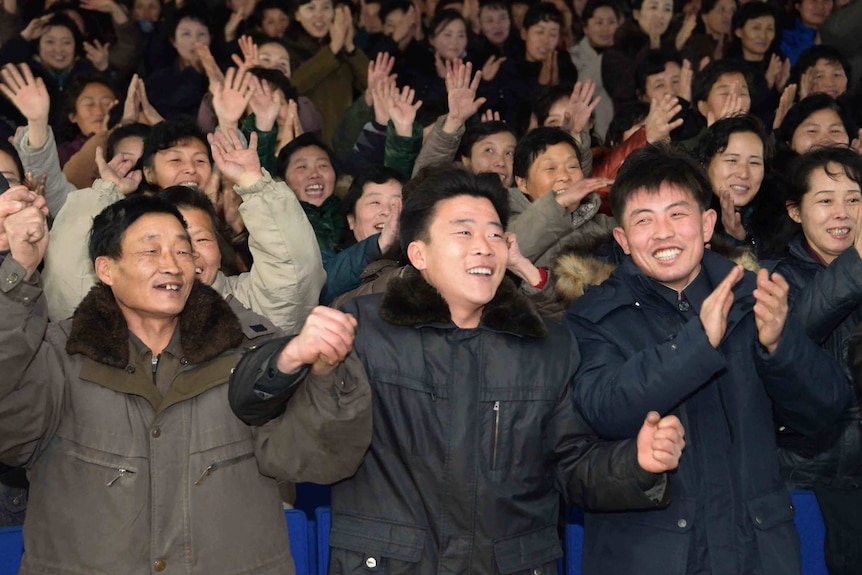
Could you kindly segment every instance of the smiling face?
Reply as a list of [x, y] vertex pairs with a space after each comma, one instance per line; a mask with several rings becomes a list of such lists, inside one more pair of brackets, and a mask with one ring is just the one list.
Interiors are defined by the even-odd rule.
[[467, 37], [466, 28], [463, 22], [459, 18], [448, 22], [439, 27], [432, 38], [429, 39], [429, 43], [444, 60], [453, 60], [460, 59], [466, 50], [467, 42]]
[[816, 62], [809, 72], [811, 76], [811, 93], [826, 93], [834, 99], [846, 92], [848, 83], [847, 76], [840, 62], [821, 59]]
[[211, 165], [206, 145], [194, 137], [177, 143], [171, 147], [156, 153], [153, 158], [153, 166], [144, 168], [144, 176], [149, 183], [160, 188], [164, 188], [175, 185], [185, 185], [199, 188], [203, 186], [209, 178], [211, 173]]
[[829, 164], [829, 172], [835, 176], [831, 176], [823, 169], [818, 169], [811, 174], [808, 181], [808, 190], [803, 197], [800, 205], [789, 204], [787, 208], [789, 216], [796, 222], [801, 224], [804, 235], [810, 247], [828, 264], [853, 245], [857, 233], [856, 224], [857, 213], [862, 203], [862, 192], [858, 183], [852, 181], [839, 164]]
[[658, 191], [640, 190], [630, 196], [626, 203], [620, 227], [614, 229], [614, 237], [626, 254], [630, 255], [636, 265], [645, 275], [666, 286], [679, 291], [685, 288], [699, 273], [705, 244], [712, 236], [716, 219], [716, 211], [708, 210], [702, 212], [692, 193], [667, 184], [662, 184]]
[[586, 23], [584, 30], [585, 35], [593, 48], [605, 48], [613, 46], [615, 33], [619, 25], [619, 21], [616, 14], [612, 8], [607, 6], [602, 6], [595, 9], [591, 18]]
[[667, 30], [673, 15], [673, 0], [644, 0], [641, 6], [640, 10], [633, 10], [633, 16], [642, 31], [647, 34], [655, 33], [662, 36]]
[[521, 36], [525, 43], [526, 55], [526, 60], [532, 62], [539, 62], [545, 60], [557, 47], [559, 43], [560, 31], [560, 26], [557, 22], [549, 21], [540, 21], [529, 28], [521, 31]]
[[747, 82], [744, 75], [737, 72], [722, 74], [713, 85], [705, 101], [700, 101], [697, 103], [698, 109], [705, 119], [711, 111], [715, 118], [721, 118], [721, 111], [725, 103], [730, 96], [735, 93], [740, 99], [742, 106], [741, 113], [747, 113], [750, 108], [751, 101]]
[[479, 16], [480, 32], [489, 42], [495, 46], [500, 47], [504, 44], [509, 35], [511, 27], [511, 22], [508, 11], [499, 7], [481, 7]]
[[212, 220], [207, 212], [201, 209], [193, 208], [179, 208], [180, 213], [187, 223], [189, 236], [193, 247], [196, 279], [205, 285], [211, 286], [214, 282], [221, 264], [221, 256], [216, 234]]
[[773, 16], [768, 15], [748, 20], [743, 26], [735, 31], [736, 35], [740, 40], [744, 58], [751, 61], [761, 61], [768, 51], [774, 40], [776, 34], [775, 29], [775, 20]]
[[675, 62], [666, 62], [664, 71], [660, 73], [648, 75], [645, 84], [645, 91], [641, 99], [649, 104], [652, 99], [661, 100], [664, 95], [678, 96], [679, 92], [681, 72], [681, 66]]
[[547, 147], [535, 160], [529, 167], [526, 178], [516, 177], [516, 183], [520, 191], [530, 197], [534, 201], [550, 192], [561, 193], [568, 190], [584, 178], [575, 149], [567, 143], [559, 143]]
[[89, 83], [84, 89], [76, 100], [76, 108], [74, 113], [69, 114], [69, 120], [78, 127], [81, 133], [87, 136], [102, 131], [104, 122], [110, 111], [116, 99], [112, 90], [104, 84], [96, 83]]
[[393, 179], [382, 184], [371, 182], [366, 184], [363, 189], [362, 195], [357, 202], [354, 209], [354, 214], [347, 214], [348, 227], [353, 231], [356, 241], [360, 242], [369, 237], [382, 231], [390, 214], [392, 206], [394, 200], [402, 198], [402, 185]]
[[185, 306], [195, 278], [194, 259], [188, 234], [178, 219], [170, 214], [155, 213], [142, 216], [126, 229], [121, 242], [121, 255], [117, 260], [105, 255], [96, 258], [95, 266], [98, 278], [111, 288], [118, 305], [130, 326], [139, 325], [142, 321], [154, 319], [175, 319]]
[[261, 67], [269, 69], [274, 69], [283, 73], [286, 77], [290, 78], [291, 74], [291, 70], [289, 53], [285, 47], [275, 43], [267, 43], [259, 47], [259, 63]]
[[300, 5], [294, 14], [294, 19], [302, 26], [303, 30], [313, 38], [320, 40], [326, 37], [328, 34], [334, 19], [334, 5], [331, 0], [313, 0], [310, 2]]
[[790, 143], [792, 150], [799, 154], [803, 154], [816, 147], [848, 146], [850, 142], [846, 129], [838, 113], [831, 109], [821, 109], [808, 116], [797, 128], [794, 132]]
[[260, 28], [264, 35], [271, 38], [281, 38], [285, 33], [289, 25], [289, 18], [287, 14], [280, 9], [276, 8], [270, 8], [263, 11]]
[[462, 163], [475, 174], [486, 172], [498, 174], [504, 186], [508, 187], [512, 185], [513, 160], [516, 141], [514, 136], [508, 132], [502, 132], [490, 135], [477, 141], [470, 150], [470, 157], [462, 157]]
[[806, 27], [817, 29], [831, 13], [833, 6], [833, 0], [804, 0], [795, 4], [800, 16], [802, 22]]
[[437, 203], [427, 234], [427, 239], [414, 241], [409, 244], [407, 251], [410, 261], [428, 283], [436, 289], [448, 304], [453, 320], [459, 327], [470, 328], [478, 326], [484, 306], [493, 299], [505, 273], [508, 260], [508, 251], [500, 218], [489, 199], [469, 196], [457, 196]]
[[295, 151], [291, 156], [284, 176], [284, 180], [300, 200], [318, 207], [334, 193], [336, 176], [330, 157], [324, 150], [316, 146], [308, 146]]
[[39, 40], [38, 56], [42, 63], [50, 69], [57, 71], [64, 70], [72, 66], [75, 60], [76, 54], [75, 40], [72, 32], [64, 26], [51, 26], [46, 28]]
[[196, 20], [189, 18], [184, 18], [178, 23], [174, 37], [171, 42], [176, 50], [181, 61], [185, 65], [197, 65], [199, 59], [196, 53], [195, 48], [196, 44], [201, 44], [205, 46], [209, 46], [211, 41], [209, 30], [204, 24]]
[[756, 134], [749, 132], [738, 132], [730, 135], [726, 149], [716, 154], [709, 163], [707, 171], [715, 194], [721, 197], [726, 191], [730, 191], [735, 206], [747, 206], [758, 192], [764, 176], [764, 144]]

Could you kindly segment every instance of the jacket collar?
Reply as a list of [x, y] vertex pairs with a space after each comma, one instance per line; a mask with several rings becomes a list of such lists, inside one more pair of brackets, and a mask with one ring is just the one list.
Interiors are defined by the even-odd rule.
[[[75, 311], [66, 348], [68, 354], [81, 354], [98, 363], [125, 369], [130, 360], [129, 333], [125, 319], [109, 287], [100, 283], [93, 287]], [[211, 360], [228, 350], [241, 346], [243, 339], [243, 332], [239, 321], [223, 298], [211, 288], [195, 282], [185, 306], [179, 317], [180, 345], [186, 359], [193, 365]]]
[[[411, 266], [407, 266], [403, 274], [390, 279], [380, 307], [380, 318], [393, 325], [405, 327], [416, 327], [432, 324], [440, 324], [453, 325], [448, 305], [436, 289], [425, 281], [417, 270]], [[544, 323], [527, 298], [520, 294], [511, 279], [504, 278], [493, 299], [484, 307], [479, 326], [494, 331], [508, 333], [522, 337], [543, 338], [547, 336], [547, 329]]]

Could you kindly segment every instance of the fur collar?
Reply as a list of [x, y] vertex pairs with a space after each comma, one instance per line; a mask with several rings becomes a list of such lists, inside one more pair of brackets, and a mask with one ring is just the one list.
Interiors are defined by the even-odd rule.
[[[423, 325], [440, 323], [448, 324], [452, 322], [448, 305], [436, 289], [426, 282], [415, 268], [407, 266], [403, 274], [393, 277], [389, 282], [380, 307], [380, 318], [393, 325], [405, 327], [417, 327]], [[495, 331], [504, 332], [526, 337], [543, 338], [547, 336], [547, 329], [544, 323], [527, 298], [521, 294], [510, 279], [504, 278], [493, 300], [485, 306], [480, 322], [481, 326]]]
[[[93, 287], [75, 311], [66, 349], [70, 355], [80, 353], [97, 362], [124, 369], [129, 363], [129, 334], [127, 324], [110, 288], [104, 284], [100, 283]], [[196, 282], [179, 317], [180, 343], [182, 351], [191, 364], [197, 364], [213, 359], [228, 349], [239, 347], [243, 340], [242, 328], [239, 321], [223, 298], [211, 288]]]

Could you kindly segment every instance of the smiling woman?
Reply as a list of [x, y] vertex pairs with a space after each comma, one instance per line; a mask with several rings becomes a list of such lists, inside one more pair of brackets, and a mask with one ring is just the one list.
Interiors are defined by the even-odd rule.
[[95, 76], [79, 76], [69, 87], [65, 95], [65, 100], [59, 137], [58, 155], [62, 166], [81, 148], [86, 140], [95, 134], [107, 131], [110, 112], [117, 102], [116, 94], [106, 78]]

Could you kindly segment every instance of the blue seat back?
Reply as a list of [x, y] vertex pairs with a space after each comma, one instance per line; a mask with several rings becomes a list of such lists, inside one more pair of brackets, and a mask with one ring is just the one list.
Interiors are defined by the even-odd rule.
[[0, 575], [17, 575], [19, 570], [23, 552], [23, 536], [21, 527], [0, 527]]
[[317, 532], [317, 541], [318, 545], [317, 552], [318, 575], [327, 575], [329, 559], [329, 537], [331, 526], [331, 507], [320, 507], [315, 510], [315, 520]]
[[311, 556], [314, 555], [316, 546], [312, 544], [309, 534], [309, 522], [304, 512], [296, 509], [285, 509], [285, 515], [289, 533], [291, 553], [293, 557], [296, 571], [296, 575], [314, 575]]

